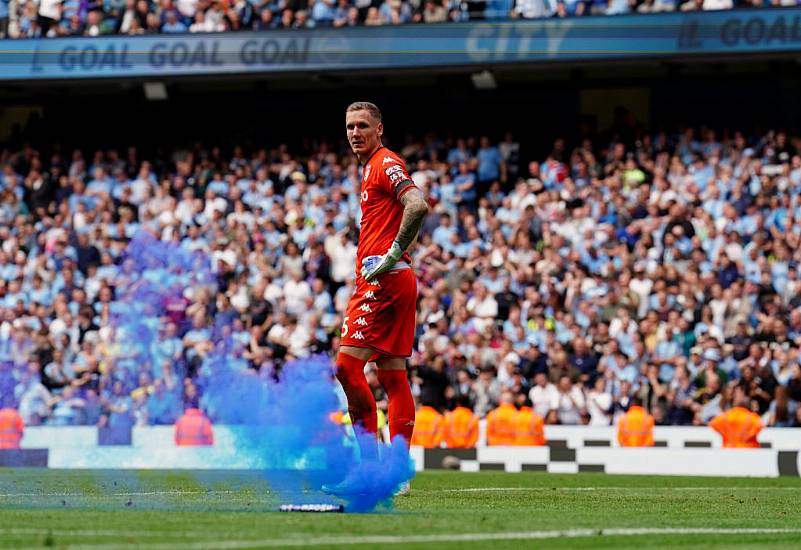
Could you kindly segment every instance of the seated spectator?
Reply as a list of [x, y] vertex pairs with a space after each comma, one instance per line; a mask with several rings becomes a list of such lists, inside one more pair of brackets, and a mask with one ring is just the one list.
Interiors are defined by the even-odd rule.
[[153, 383], [152, 391], [147, 399], [147, 411], [148, 423], [156, 425], [165, 425], [174, 424], [177, 420], [180, 409], [180, 403], [176, 397], [166, 386], [162, 379], [158, 378]]
[[775, 395], [775, 399], [771, 403], [767, 415], [767, 421], [765, 424], [770, 427], [788, 427], [793, 426], [798, 408], [798, 401], [788, 398], [788, 389], [784, 386], [777, 386]]

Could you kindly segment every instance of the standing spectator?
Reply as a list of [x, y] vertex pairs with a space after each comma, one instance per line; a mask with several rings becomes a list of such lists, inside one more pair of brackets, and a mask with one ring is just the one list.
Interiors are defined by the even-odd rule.
[[560, 424], [577, 425], [582, 423], [582, 417], [586, 412], [584, 395], [579, 387], [574, 384], [569, 376], [564, 375], [559, 378], [559, 382], [557, 387], [558, 393], [558, 399], [555, 409], [558, 420]]
[[480, 139], [480, 147], [477, 153], [478, 167], [477, 171], [478, 175], [478, 182], [477, 191], [479, 195], [483, 195], [489, 188], [492, 182], [497, 181], [506, 182], [506, 166], [503, 157], [497, 147], [490, 144], [489, 138], [483, 135]]

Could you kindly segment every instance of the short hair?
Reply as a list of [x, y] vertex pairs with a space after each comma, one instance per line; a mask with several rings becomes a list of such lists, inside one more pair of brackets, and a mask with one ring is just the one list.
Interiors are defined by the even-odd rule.
[[355, 111], [364, 110], [368, 111], [373, 118], [379, 122], [382, 122], [382, 115], [380, 110], [374, 103], [368, 102], [353, 102], [347, 107], [346, 112], [351, 112]]

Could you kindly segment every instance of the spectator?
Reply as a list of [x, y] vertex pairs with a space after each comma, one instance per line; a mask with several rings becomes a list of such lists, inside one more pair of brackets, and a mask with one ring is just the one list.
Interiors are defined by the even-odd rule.
[[556, 410], [556, 415], [560, 424], [576, 425], [582, 423], [582, 416], [586, 413], [585, 402], [585, 398], [579, 387], [574, 384], [568, 375], [564, 375], [559, 378], [559, 382], [557, 387], [558, 393], [558, 398], [552, 410]]

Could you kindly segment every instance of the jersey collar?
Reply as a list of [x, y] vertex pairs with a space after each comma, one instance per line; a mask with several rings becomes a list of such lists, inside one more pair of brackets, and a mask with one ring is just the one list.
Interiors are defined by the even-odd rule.
[[366, 166], [370, 161], [381, 149], [385, 148], [386, 147], [382, 145], [374, 151], [369, 158], [364, 161], [363, 166]]

